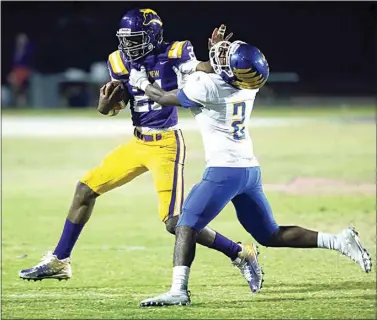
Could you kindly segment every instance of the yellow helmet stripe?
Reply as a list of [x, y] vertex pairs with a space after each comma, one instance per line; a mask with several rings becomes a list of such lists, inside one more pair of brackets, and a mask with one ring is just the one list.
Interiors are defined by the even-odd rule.
[[247, 82], [235, 81], [234, 84], [239, 87], [245, 89], [256, 89], [260, 87], [260, 83], [261, 84], [266, 80], [263, 78], [259, 79], [257, 80], [259, 81], [253, 82]]
[[241, 69], [233, 68], [233, 72], [236, 73], [248, 73], [252, 70], [251, 68], [245, 69]]
[[138, 10], [142, 13], [143, 13], [144, 19], [143, 25], [148, 25], [152, 23], [153, 22], [158, 24], [162, 26], [163, 24], [161, 20], [156, 19], [152, 19], [148, 22], [145, 22], [148, 14], [157, 15], [158, 17], [158, 15], [154, 10], [150, 9], [142, 9]]
[[263, 77], [264, 76], [260, 75], [256, 77], [248, 77], [236, 75], [239, 80], [244, 81], [249, 83], [253, 83], [257, 81]]

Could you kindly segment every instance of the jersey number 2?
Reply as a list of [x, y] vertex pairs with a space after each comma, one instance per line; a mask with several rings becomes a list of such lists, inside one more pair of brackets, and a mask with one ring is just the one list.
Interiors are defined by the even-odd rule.
[[241, 140], [245, 138], [245, 124], [244, 126], [245, 116], [246, 106], [245, 102], [241, 102], [233, 104], [233, 117], [234, 117], [238, 118], [232, 122], [232, 126], [234, 130], [233, 132], [233, 136], [235, 140]]

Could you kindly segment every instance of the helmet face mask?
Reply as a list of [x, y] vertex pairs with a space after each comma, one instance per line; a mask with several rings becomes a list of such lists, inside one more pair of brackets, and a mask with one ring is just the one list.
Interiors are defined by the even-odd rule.
[[216, 74], [220, 75], [224, 81], [239, 89], [258, 89], [262, 87], [267, 80], [269, 73], [269, 67], [266, 59], [259, 49], [244, 42], [240, 41], [228, 42], [230, 41], [221, 41], [213, 46], [210, 50], [209, 55], [210, 63]]
[[132, 32], [128, 31], [124, 32], [121, 28], [116, 34], [118, 38], [119, 42], [118, 48], [125, 56], [128, 61], [134, 61], [146, 55], [151, 52], [155, 47], [150, 43], [150, 39], [145, 31], [136, 32]]
[[229, 77], [233, 77], [234, 76], [232, 71], [230, 67], [230, 52], [231, 42], [227, 41], [222, 41], [218, 43], [211, 47], [209, 54], [210, 63], [216, 74], [220, 75], [224, 74]]
[[163, 35], [162, 22], [156, 12], [150, 9], [133, 9], [126, 13], [122, 18], [120, 25], [120, 28], [115, 35], [118, 37], [119, 43], [118, 49], [122, 52], [124, 57], [127, 62], [132, 62], [146, 56], [162, 43], [163, 39]]

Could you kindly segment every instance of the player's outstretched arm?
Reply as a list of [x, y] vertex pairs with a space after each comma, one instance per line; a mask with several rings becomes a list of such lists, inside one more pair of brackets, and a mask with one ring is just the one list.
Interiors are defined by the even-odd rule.
[[130, 84], [135, 87], [139, 88], [141, 90], [154, 101], [164, 107], [171, 106], [180, 106], [185, 108], [198, 107], [202, 107], [207, 100], [207, 96], [213, 95], [213, 88], [209, 87], [205, 82], [201, 81], [197, 78], [190, 78], [183, 89], [178, 89], [170, 91], [165, 91], [158, 86], [150, 83], [149, 79], [144, 67], [140, 70], [132, 69], [130, 75]]
[[162, 106], [179, 106], [184, 108], [199, 107], [203, 107], [202, 103], [197, 102], [190, 99], [186, 94], [183, 89], [178, 89], [170, 91], [165, 91], [159, 87], [155, 86], [149, 83], [145, 88], [145, 94], [153, 100], [158, 103]]
[[129, 81], [132, 86], [136, 87], [145, 92], [145, 94], [151, 98], [152, 100], [156, 102], [162, 106], [180, 106], [179, 102], [177, 98], [177, 90], [173, 90], [168, 92], [160, 88], [156, 83], [153, 86], [150, 82], [147, 74], [143, 66], [140, 70], [132, 69], [130, 75], [130, 79]]
[[145, 94], [151, 98], [152, 100], [156, 102], [162, 106], [181, 106], [179, 101], [177, 97], [177, 94], [179, 90], [177, 89], [170, 91], [165, 91], [159, 87], [151, 84], [150, 84], [146, 87], [145, 92]]

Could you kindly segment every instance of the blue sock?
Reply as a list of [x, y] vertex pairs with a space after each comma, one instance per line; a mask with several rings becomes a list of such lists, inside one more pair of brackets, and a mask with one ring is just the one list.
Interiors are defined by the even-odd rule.
[[225, 237], [217, 232], [216, 231], [216, 236], [211, 248], [221, 252], [228, 256], [231, 260], [235, 260], [238, 256], [238, 252], [239, 252], [243, 249], [238, 244]]
[[65, 258], [70, 257], [71, 253], [76, 242], [84, 226], [85, 225], [75, 224], [73, 223], [67, 219], [66, 220], [62, 235], [56, 248], [54, 251], [54, 255], [56, 255], [60, 260]]

